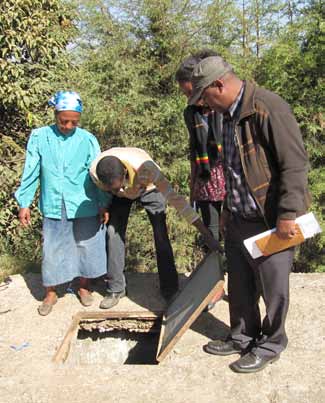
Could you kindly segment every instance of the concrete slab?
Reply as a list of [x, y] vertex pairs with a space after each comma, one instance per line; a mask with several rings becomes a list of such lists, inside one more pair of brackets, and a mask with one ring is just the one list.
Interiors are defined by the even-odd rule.
[[[227, 367], [237, 357], [214, 357], [203, 352], [202, 347], [207, 341], [227, 334], [229, 321], [227, 301], [219, 302], [211, 313], [202, 313], [160, 365], [122, 365], [123, 359], [114, 363], [105, 358], [104, 350], [117, 348], [112, 345], [102, 345], [100, 354], [94, 353], [97, 358], [78, 360], [67, 365], [53, 365], [51, 361], [53, 353], [60, 343], [73, 315], [80, 310], [94, 310], [98, 305], [105, 287], [97, 283], [95, 295], [96, 304], [89, 308], [82, 307], [74, 294], [63, 294], [52, 313], [47, 317], [40, 317], [36, 310], [42, 295], [40, 276], [32, 273], [24, 276], [13, 276], [9, 286], [0, 288], [0, 312], [10, 311], [0, 315], [0, 403], [57, 403], [133, 402], [214, 403], [324, 403], [325, 396], [325, 274], [292, 274], [291, 279], [291, 302], [287, 324], [289, 345], [279, 361], [259, 373], [248, 375], [237, 375]], [[129, 273], [128, 278], [129, 294], [114, 310], [160, 310], [164, 306], [159, 294], [157, 275]]]

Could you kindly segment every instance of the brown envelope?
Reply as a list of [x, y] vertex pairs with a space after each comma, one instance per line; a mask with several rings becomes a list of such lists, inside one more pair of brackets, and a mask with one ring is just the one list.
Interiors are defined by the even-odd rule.
[[296, 233], [294, 237], [289, 239], [282, 239], [277, 236], [276, 233], [273, 233], [255, 241], [259, 249], [260, 249], [264, 256], [268, 256], [274, 253], [281, 251], [290, 247], [295, 246], [301, 243], [305, 240], [300, 228], [298, 224], [296, 224]]

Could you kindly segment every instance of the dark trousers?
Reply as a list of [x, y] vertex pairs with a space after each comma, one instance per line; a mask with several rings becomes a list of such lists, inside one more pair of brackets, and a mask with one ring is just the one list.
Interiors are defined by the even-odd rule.
[[[293, 260], [294, 252], [293, 248], [269, 256], [252, 259], [243, 244], [243, 240], [266, 230], [266, 226], [262, 220], [251, 221], [232, 215], [227, 225], [226, 232], [225, 248], [228, 268], [228, 286], [231, 334], [231, 339], [243, 349], [252, 346], [252, 350], [262, 356], [274, 356], [280, 353], [286, 348], [288, 340], [285, 330], [285, 322], [289, 305], [289, 277]], [[266, 314], [262, 322], [258, 303], [261, 296], [265, 302]]]
[[[138, 200], [146, 211], [153, 229], [158, 271], [160, 283], [160, 288], [166, 290], [178, 290], [178, 277], [174, 261], [173, 253], [167, 231], [165, 208], [165, 200], [160, 193], [155, 190], [141, 196]], [[110, 218], [108, 226], [108, 292], [120, 292], [124, 290], [126, 285], [124, 273], [125, 261], [125, 237], [130, 210], [134, 200], [114, 196], [112, 202], [110, 209]]]
[[197, 204], [198, 207], [201, 212], [202, 220], [205, 225], [210, 231], [215, 239], [219, 241], [219, 219], [221, 208], [222, 202], [220, 201], [212, 202], [214, 201], [198, 201]]

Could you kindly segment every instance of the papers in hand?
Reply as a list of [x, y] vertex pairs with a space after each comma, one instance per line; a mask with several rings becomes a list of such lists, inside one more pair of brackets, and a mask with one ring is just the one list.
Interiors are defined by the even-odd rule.
[[244, 244], [250, 254], [254, 259], [263, 256], [267, 256], [290, 247], [302, 243], [306, 239], [310, 238], [322, 231], [313, 213], [308, 213], [297, 218], [295, 221], [297, 229], [297, 234], [293, 238], [286, 240], [282, 240], [275, 234], [276, 228], [264, 232], [244, 240]]

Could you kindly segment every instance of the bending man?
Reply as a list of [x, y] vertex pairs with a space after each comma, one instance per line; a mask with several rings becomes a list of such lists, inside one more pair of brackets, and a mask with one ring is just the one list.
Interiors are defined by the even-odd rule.
[[123, 273], [125, 264], [125, 235], [129, 215], [132, 204], [135, 200], [139, 200], [147, 213], [153, 229], [161, 294], [168, 302], [178, 290], [178, 278], [175, 266], [173, 253], [167, 232], [165, 208], [165, 201], [169, 202], [189, 223], [194, 225], [202, 234], [209, 248], [215, 250], [219, 249], [219, 244], [204, 225], [197, 214], [186, 201], [184, 197], [177, 194], [162, 173], [158, 166], [144, 150], [136, 148], [126, 147], [124, 148], [113, 148], [99, 155], [92, 165], [90, 172], [93, 179], [98, 187], [113, 194], [113, 198], [110, 207], [110, 216], [108, 228], [108, 282], [107, 295], [99, 306], [105, 310], [116, 305], [121, 297], [125, 296], [125, 278]]

